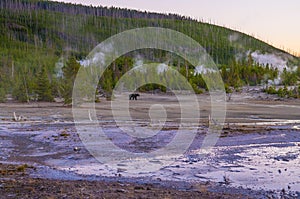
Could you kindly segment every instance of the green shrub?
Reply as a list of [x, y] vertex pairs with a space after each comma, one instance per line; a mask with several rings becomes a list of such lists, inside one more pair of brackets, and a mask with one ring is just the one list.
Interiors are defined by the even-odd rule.
[[5, 89], [0, 87], [0, 103], [2, 103], [6, 101], [6, 94]]
[[269, 87], [265, 90], [266, 93], [271, 94], [277, 94], [277, 92], [275, 88], [276, 87], [271, 86]]

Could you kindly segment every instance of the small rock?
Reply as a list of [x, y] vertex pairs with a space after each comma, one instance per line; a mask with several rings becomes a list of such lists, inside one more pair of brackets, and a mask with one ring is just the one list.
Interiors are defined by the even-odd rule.
[[74, 147], [73, 151], [74, 150], [76, 152], [81, 150], [82, 149], [78, 147]]
[[117, 168], [117, 173], [126, 172], [128, 170], [121, 168]]
[[116, 192], [121, 193], [126, 193], [126, 190], [122, 189], [117, 189]]
[[223, 176], [224, 183], [227, 185], [231, 184], [230, 183], [230, 181], [228, 177], [227, 176]]
[[134, 189], [137, 190], [144, 190], [144, 187], [140, 186], [135, 186]]

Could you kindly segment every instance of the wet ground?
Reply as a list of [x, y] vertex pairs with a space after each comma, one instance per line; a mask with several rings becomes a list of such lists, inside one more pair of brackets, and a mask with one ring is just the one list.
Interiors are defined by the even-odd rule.
[[[299, 101], [255, 101], [246, 98], [238, 99], [233, 96], [233, 100], [228, 105], [228, 114], [226, 123], [222, 134], [216, 145], [209, 151], [201, 151], [201, 144], [207, 131], [207, 123], [206, 118], [210, 107], [202, 106], [201, 120], [198, 132], [188, 151], [169, 165], [164, 167], [158, 171], [133, 173], [123, 169], [124, 165], [119, 165], [115, 167], [99, 163], [87, 150], [80, 140], [73, 122], [70, 107], [61, 107], [61, 105], [45, 104], [33, 104], [29, 105], [13, 104], [8, 106], [2, 104], [0, 119], [0, 163], [21, 164], [26, 163], [35, 167], [35, 171], [30, 173], [31, 177], [35, 177], [60, 180], [81, 180], [120, 181], [134, 183], [151, 183], [178, 187], [175, 189], [190, 190], [204, 184], [208, 185], [209, 190], [215, 192], [227, 192], [246, 195], [255, 198], [278, 198], [282, 196], [293, 198], [300, 198], [300, 144]], [[119, 146], [135, 152], [149, 148], [162, 148], [176, 133], [177, 123], [173, 120], [168, 121], [167, 126], [160, 133], [159, 141], [150, 139], [137, 142], [133, 139], [122, 139], [122, 133], [110, 117], [108, 113], [108, 102], [98, 105], [98, 117], [102, 128], [107, 132], [109, 139]], [[137, 118], [141, 117], [141, 107], [145, 107], [146, 100], [141, 99], [132, 109], [139, 110], [132, 115]], [[13, 112], [24, 117], [19, 122], [13, 121]], [[147, 123], [152, 121], [144, 120], [137, 120], [141, 127], [147, 128]], [[176, 109], [168, 111], [169, 115], [177, 116]], [[162, 97], [169, 106], [172, 101], [167, 97]]]

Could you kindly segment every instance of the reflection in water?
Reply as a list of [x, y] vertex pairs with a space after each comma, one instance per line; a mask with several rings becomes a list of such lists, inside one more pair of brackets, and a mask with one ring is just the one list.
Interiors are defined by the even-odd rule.
[[[171, 165], [164, 168], [156, 172], [142, 172], [137, 175], [122, 169], [116, 169], [118, 165], [113, 169], [108, 165], [103, 165], [98, 163], [88, 164], [81, 164], [80, 162], [70, 167], [58, 167], [61, 169], [70, 170], [84, 175], [114, 176], [120, 173], [126, 177], [145, 177], [159, 178], [165, 180], [194, 181], [192, 182], [206, 181], [223, 182], [225, 178], [231, 186], [255, 189], [274, 190], [300, 191], [300, 171], [299, 167], [300, 163], [300, 136], [299, 132], [295, 130], [294, 125], [297, 121], [293, 120], [283, 121], [278, 120], [262, 124], [269, 124], [277, 125], [267, 134], [250, 134], [224, 137], [219, 139], [217, 144], [209, 154], [203, 153], [203, 150], [190, 150], [184, 155]], [[201, 148], [201, 135], [194, 143], [193, 148]], [[287, 130], [275, 130], [279, 127]], [[278, 126], [279, 123], [285, 126]], [[127, 165], [120, 165], [121, 168]]]

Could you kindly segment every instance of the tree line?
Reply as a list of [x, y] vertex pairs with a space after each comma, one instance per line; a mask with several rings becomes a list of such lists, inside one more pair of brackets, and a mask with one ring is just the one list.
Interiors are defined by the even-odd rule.
[[[248, 35], [225, 28], [195, 20], [184, 16], [152, 13], [116, 8], [98, 7], [74, 5], [49, 1], [29, 0], [2, 0], [0, 6], [0, 101], [4, 101], [7, 94], [11, 94], [15, 100], [26, 102], [32, 100], [51, 101], [56, 97], [65, 98], [65, 103], [69, 103], [70, 92], [75, 75], [74, 71], [80, 67], [78, 61], [83, 60], [92, 49], [102, 41], [113, 35], [132, 28], [149, 27], [160, 27], [169, 28], [183, 33], [191, 37], [202, 45], [218, 66], [227, 88], [237, 88], [243, 85], [256, 85], [262, 83], [267, 77], [273, 80], [278, 72], [270, 66], [261, 66], [253, 61], [248, 55], [255, 51], [263, 53], [283, 52], [267, 44]], [[163, 62], [175, 68], [187, 77], [192, 86], [197, 93], [203, 92], [206, 87], [201, 75], [192, 75], [193, 67], [180, 58], [160, 50], [144, 49], [136, 52], [142, 55], [144, 59], [159, 62]], [[108, 95], [120, 77], [133, 66], [135, 54], [133, 53], [115, 61], [100, 81], [98, 90]], [[282, 79], [285, 85], [295, 85], [299, 77], [299, 72], [284, 71]], [[62, 76], [57, 75], [57, 64], [58, 60], [63, 60]], [[299, 58], [291, 56], [288, 61], [290, 65], [300, 65]], [[145, 89], [155, 89], [158, 85], [152, 85]], [[228, 39], [233, 35], [237, 35], [235, 40]], [[242, 54], [242, 60], [235, 59]]]

